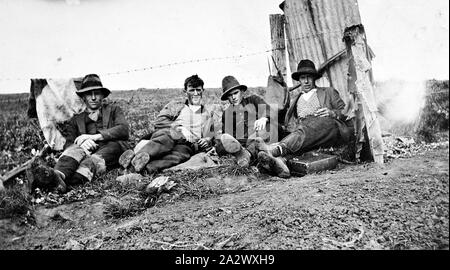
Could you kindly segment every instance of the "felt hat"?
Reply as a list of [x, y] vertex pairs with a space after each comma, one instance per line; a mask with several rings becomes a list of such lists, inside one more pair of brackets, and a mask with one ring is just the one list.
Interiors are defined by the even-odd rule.
[[98, 75], [94, 74], [89, 74], [84, 77], [82, 81], [80, 89], [75, 92], [80, 96], [85, 93], [88, 92], [96, 90], [100, 90], [104, 92], [104, 97], [107, 97], [111, 92], [110, 90], [104, 87], [103, 86], [100, 79]]
[[247, 86], [246, 85], [242, 85], [238, 82], [236, 78], [232, 76], [227, 76], [223, 78], [222, 83], [222, 87], [223, 93], [221, 97], [221, 100], [227, 100], [228, 96], [230, 92], [236, 89], [241, 89], [239, 90], [245, 91], [247, 90]]
[[313, 79], [317, 79], [321, 77], [314, 64], [311, 60], [305, 59], [306, 60], [301, 60], [299, 64], [298, 63], [297, 71], [292, 74], [292, 79], [296, 81], [299, 81], [300, 76], [304, 74], [312, 75], [315, 78]]

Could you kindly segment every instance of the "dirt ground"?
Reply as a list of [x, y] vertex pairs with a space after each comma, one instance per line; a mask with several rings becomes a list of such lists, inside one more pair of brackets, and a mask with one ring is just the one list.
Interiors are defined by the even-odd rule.
[[[371, 163], [355, 165], [340, 164], [335, 170], [298, 178], [283, 179], [270, 177], [239, 176], [233, 179], [221, 178], [225, 185], [224, 193], [203, 197], [183, 196], [176, 199], [164, 200], [134, 216], [119, 219], [105, 218], [103, 199], [96, 197], [51, 208], [40, 206], [35, 209], [36, 223], [32, 225], [9, 219], [0, 220], [0, 249], [230, 249], [234, 250], [247, 249], [418, 249], [449, 249], [449, 149], [448, 144], [415, 154], [409, 158], [390, 159], [384, 166]], [[218, 179], [206, 179], [213, 184]]]

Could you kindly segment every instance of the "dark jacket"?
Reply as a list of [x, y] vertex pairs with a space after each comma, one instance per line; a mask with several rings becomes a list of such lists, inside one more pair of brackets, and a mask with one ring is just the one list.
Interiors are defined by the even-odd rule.
[[[127, 141], [129, 138], [129, 125], [127, 121], [121, 108], [115, 105], [109, 104], [102, 104], [102, 115], [103, 129], [99, 130], [99, 133], [103, 135], [104, 141], [118, 141], [121, 146], [123, 150], [129, 149], [129, 145]], [[79, 136], [83, 134], [87, 134], [86, 127], [86, 112], [84, 112], [73, 116], [69, 122], [67, 129], [66, 143], [65, 144], [64, 149], [73, 143], [75, 139]]]
[[[271, 111], [270, 107], [264, 99], [256, 95], [250, 95], [249, 97], [244, 97], [239, 105], [237, 106], [230, 105], [222, 114], [222, 133], [227, 133], [239, 140], [244, 140], [248, 139], [250, 135], [254, 132], [253, 128], [255, 121], [263, 117], [265, 117], [271, 120]], [[238, 138], [236, 134], [240, 134], [244, 138]]]
[[[336, 121], [342, 138], [347, 142], [350, 138], [352, 130], [351, 125], [351, 121], [347, 121], [346, 116], [341, 112], [345, 108], [345, 104], [340, 97], [339, 93], [336, 89], [329, 87], [317, 87], [317, 95], [321, 107], [327, 108], [333, 111], [336, 115]], [[286, 125], [286, 132], [294, 132], [297, 128], [298, 122], [297, 107], [297, 103], [301, 95], [300, 93], [294, 100], [291, 104], [286, 115], [285, 121]]]

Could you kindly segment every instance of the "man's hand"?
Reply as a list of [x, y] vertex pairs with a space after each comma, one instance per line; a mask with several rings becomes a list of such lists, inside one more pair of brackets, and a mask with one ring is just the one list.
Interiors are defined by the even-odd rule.
[[212, 145], [211, 140], [212, 142], [212, 138], [202, 138], [197, 141], [199, 142], [197, 142], [201, 149], [205, 149], [211, 146]]
[[336, 113], [333, 111], [327, 108], [322, 108], [318, 110], [314, 113], [314, 116], [323, 117], [329, 117], [334, 118], [336, 117]]
[[187, 141], [191, 143], [194, 143], [196, 140], [197, 139], [195, 135], [190, 131], [186, 128], [184, 127], [180, 127], [179, 130]]
[[91, 139], [88, 139], [84, 141], [80, 146], [82, 148], [86, 151], [92, 152], [93, 151], [98, 147], [98, 144], [96, 143]]
[[74, 140], [74, 143], [80, 146], [87, 140], [91, 140], [95, 142], [95, 141], [99, 141], [103, 139], [103, 136], [100, 134], [96, 134], [92, 135], [88, 134], [83, 134], [79, 136]]
[[268, 118], [264, 117], [261, 118], [255, 121], [254, 125], [254, 129], [257, 131], [265, 130], [267, 122], [268, 122]]

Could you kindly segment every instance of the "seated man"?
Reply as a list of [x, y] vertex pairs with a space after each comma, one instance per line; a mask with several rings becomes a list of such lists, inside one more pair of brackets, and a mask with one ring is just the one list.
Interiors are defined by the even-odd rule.
[[266, 126], [270, 118], [270, 107], [262, 98], [256, 95], [251, 95], [244, 98], [244, 93], [248, 87], [240, 84], [233, 76], [228, 76], [223, 79], [222, 84], [223, 92], [221, 100], [228, 100], [230, 104], [228, 108], [222, 114], [222, 134], [219, 138], [215, 140], [217, 153], [220, 155], [228, 153], [233, 155], [236, 158], [238, 166], [245, 167], [249, 166], [251, 160], [257, 159], [256, 144], [255, 138], [263, 138], [267, 143], [270, 138], [270, 133], [266, 130]]
[[301, 154], [308, 151], [322, 147], [329, 147], [348, 142], [351, 135], [351, 128], [343, 121], [347, 121], [346, 116], [342, 114], [345, 104], [336, 89], [329, 87], [325, 88], [321, 87], [316, 87], [315, 82], [320, 76], [313, 62], [309, 60], [301, 60], [298, 66], [297, 72], [292, 74], [292, 78], [301, 84], [301, 92], [291, 105], [286, 115], [285, 123], [287, 124], [284, 138], [278, 143], [267, 145], [259, 138], [258, 149], [262, 151], [258, 153], [259, 162], [267, 169], [273, 172], [280, 177], [289, 177], [290, 172], [283, 157], [292, 154]]
[[40, 176], [34, 180], [34, 186], [56, 186], [56, 190], [60, 192], [66, 192], [66, 184], [72, 185], [84, 183], [93, 179], [94, 176], [98, 176], [104, 173], [107, 167], [118, 165], [118, 157], [129, 147], [126, 141], [129, 137], [129, 126], [120, 107], [110, 104], [103, 103], [103, 100], [111, 93], [109, 89], [103, 87], [98, 75], [91, 74], [84, 77], [80, 89], [76, 92], [82, 99], [86, 106], [86, 110], [78, 115], [74, 115], [69, 121], [67, 128], [66, 142], [64, 148], [64, 150], [54, 168], [54, 169], [44, 166], [31, 166], [31, 175]]
[[202, 99], [204, 90], [204, 81], [195, 74], [185, 80], [184, 87], [184, 92], [186, 95], [186, 101], [173, 101], [169, 103], [162, 109], [154, 123], [155, 130], [151, 136], [150, 141], [142, 141], [136, 146], [134, 150], [127, 150], [120, 156], [119, 161], [122, 167], [126, 169], [131, 165], [135, 172], [141, 172], [145, 167], [149, 174], [157, 173], [161, 170], [177, 165], [186, 161], [197, 152], [208, 150], [212, 146], [213, 128], [213, 124], [212, 113], [208, 112], [202, 103]]

